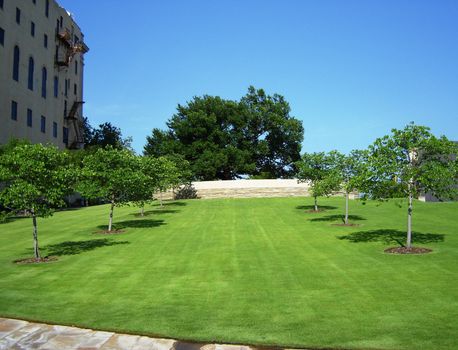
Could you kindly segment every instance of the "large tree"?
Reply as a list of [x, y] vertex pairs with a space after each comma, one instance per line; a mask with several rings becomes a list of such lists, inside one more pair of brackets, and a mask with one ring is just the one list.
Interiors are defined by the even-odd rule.
[[237, 174], [249, 172], [249, 152], [239, 144], [242, 137], [243, 113], [238, 103], [211, 96], [202, 97], [196, 97], [185, 105], [179, 105], [176, 113], [167, 123], [169, 130], [165, 132], [155, 129], [151, 135], [145, 148], [145, 154], [156, 156], [167, 156], [173, 154], [181, 155], [189, 162], [195, 178], [205, 180], [212, 180], [217, 178], [226, 179], [233, 179]]
[[103, 148], [107, 146], [111, 146], [117, 149], [131, 149], [132, 138], [128, 137], [124, 138], [122, 132], [120, 128], [115, 126], [111, 123], [107, 122], [100, 124], [97, 128], [93, 128], [90, 124], [87, 118], [84, 118], [83, 122], [84, 138], [85, 148]]
[[265, 174], [271, 178], [285, 178], [291, 177], [296, 173], [295, 162], [300, 160], [301, 143], [303, 140], [303, 129], [302, 122], [290, 115], [291, 109], [289, 104], [284, 97], [278, 94], [270, 95], [266, 94], [263, 89], [257, 89], [252, 86], [250, 86], [246, 95], [242, 98], [240, 102], [247, 114], [245, 120], [246, 124], [244, 130], [244, 145], [251, 150], [252, 160], [256, 166], [253, 175]]
[[266, 174], [271, 178], [290, 176], [293, 170], [294, 162], [300, 158], [300, 144], [303, 138], [303, 129], [300, 121], [290, 116], [290, 107], [283, 97], [279, 95], [267, 96], [264, 91], [250, 87], [248, 94], [239, 101], [233, 101], [211, 96], [195, 97], [185, 105], [178, 105], [176, 114], [167, 122], [168, 130], [164, 131], [155, 128], [148, 137], [144, 150], [145, 155], [162, 156], [177, 154], [182, 156], [189, 162], [194, 178], [201, 180], [233, 179], [245, 174], [252, 175]]
[[101, 199], [110, 203], [110, 208], [108, 228], [108, 232], [112, 232], [113, 216], [114, 208], [117, 206], [127, 205], [130, 201], [135, 200], [139, 197], [139, 191], [144, 190], [144, 183], [149, 180], [142, 171], [140, 159], [130, 151], [123, 149], [119, 150], [109, 146], [103, 148], [99, 148], [96, 152], [87, 154], [83, 160], [83, 166], [81, 170], [81, 179], [78, 185], [78, 191], [84, 196], [88, 198], [96, 198]]
[[300, 161], [296, 162], [298, 182], [308, 182], [310, 185], [311, 193], [314, 198], [314, 211], [317, 212], [319, 211], [317, 199], [322, 196], [328, 196], [339, 189], [341, 180], [337, 167], [339, 157], [339, 153], [335, 151], [332, 151], [328, 153], [323, 152], [305, 153], [302, 157]]
[[412, 224], [413, 200], [422, 194], [429, 192], [442, 200], [456, 198], [457, 194], [458, 164], [455, 156], [458, 152], [456, 144], [450, 141], [444, 136], [438, 138], [433, 135], [428, 127], [416, 125], [412, 123], [401, 130], [392, 129], [391, 134], [377, 139], [369, 148], [367, 176], [364, 191], [368, 197], [381, 199], [405, 197], [408, 201], [407, 218], [407, 233], [406, 246], [409, 250], [412, 246]]
[[37, 217], [47, 217], [53, 214], [55, 208], [65, 206], [64, 197], [72, 192], [72, 188], [76, 181], [76, 173], [69, 160], [68, 154], [59, 150], [53, 146], [44, 146], [40, 144], [31, 145], [18, 143], [15, 147], [6, 147], [0, 157], [0, 204], [12, 213], [20, 211], [24, 212], [32, 218], [33, 230], [33, 249], [35, 259], [41, 260], [39, 251]]

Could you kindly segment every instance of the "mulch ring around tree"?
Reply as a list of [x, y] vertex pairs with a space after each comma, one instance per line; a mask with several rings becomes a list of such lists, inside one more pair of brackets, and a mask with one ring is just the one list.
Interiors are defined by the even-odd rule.
[[343, 223], [336, 223], [331, 225], [335, 226], [348, 227], [355, 227], [360, 226], [360, 224], [350, 223], [347, 224]]
[[13, 263], [18, 264], [33, 264], [46, 263], [53, 262], [58, 260], [57, 257], [49, 256], [51, 257], [33, 258], [27, 258], [15, 260], [14, 259]]
[[432, 252], [432, 250], [427, 248], [415, 247], [407, 248], [409, 247], [393, 247], [391, 248], [385, 249], [384, 252], [390, 254], [426, 254]]
[[102, 230], [94, 232], [94, 234], [99, 234], [110, 235], [114, 235], [121, 234], [125, 232], [125, 230], [119, 229], [114, 229], [110, 231], [106, 230]]

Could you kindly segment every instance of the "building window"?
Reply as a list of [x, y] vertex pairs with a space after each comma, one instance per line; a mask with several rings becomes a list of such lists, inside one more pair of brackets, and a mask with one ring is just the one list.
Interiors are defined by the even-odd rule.
[[58, 127], [56, 122], [53, 122], [53, 137], [56, 138], [57, 138], [57, 129]]
[[74, 95], [77, 95], [77, 84], [74, 84]]
[[78, 44], [80, 40], [78, 36], [76, 36], [75, 34], [74, 39], [75, 44]]
[[41, 115], [40, 128], [40, 129], [42, 133], [46, 133], [46, 117], [42, 116]]
[[32, 127], [32, 111], [31, 109], [27, 109], [27, 125], [28, 127]]
[[43, 98], [46, 98], [47, 96], [47, 70], [44, 66], [42, 69], [42, 81], [41, 94]]
[[64, 17], [60, 16], [60, 21], [59, 26], [62, 30], [63, 26], [63, 18]]
[[49, 17], [49, 0], [46, 0], [45, 7], [45, 13], [46, 17]]
[[55, 62], [58, 63], [59, 55], [59, 47], [60, 46], [56, 45], [55, 52]]
[[2, 0], [0, 0], [0, 9], [4, 9], [3, 8], [4, 1]]
[[56, 75], [54, 78], [53, 91], [54, 89], [54, 97], [58, 98], [58, 89], [59, 83], [58, 78]]
[[18, 81], [19, 81], [19, 65], [20, 55], [20, 51], [18, 46], [15, 46], [14, 48], [13, 67], [13, 80]]
[[21, 10], [18, 8], [16, 8], [16, 23], [19, 24], [20, 24], [21, 16]]
[[68, 145], [68, 128], [64, 127], [63, 128], [63, 143], [67, 145]]
[[33, 91], [33, 87], [34, 71], [34, 61], [32, 57], [29, 58], [28, 71], [28, 89]]
[[31, 36], [34, 37], [35, 35], [35, 24], [32, 20], [31, 25]]
[[43, 41], [44, 47], [47, 48], [48, 48], [48, 38], [47, 34], [44, 34]]
[[75, 60], [75, 75], [79, 74], [78, 73], [78, 62], [79, 61]]
[[64, 118], [68, 117], [67, 116], [67, 100], [65, 100], [64, 103]]
[[69, 86], [68, 81], [69, 80], [65, 79], [65, 83], [64, 92], [65, 97], [68, 97], [68, 90]]
[[0, 27], [0, 43], [3, 47], [4, 45], [4, 35], [5, 37], [4, 33], [5, 33], [3, 28]]
[[18, 105], [16, 101], [12, 101], [11, 104], [11, 119], [17, 121], [18, 111]]

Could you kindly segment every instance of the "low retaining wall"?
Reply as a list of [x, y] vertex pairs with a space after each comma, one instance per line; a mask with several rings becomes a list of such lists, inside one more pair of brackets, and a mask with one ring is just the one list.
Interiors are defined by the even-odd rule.
[[[297, 183], [297, 179], [279, 179], [277, 180], [230, 180], [193, 182], [192, 184], [197, 192], [197, 197], [202, 199], [221, 198], [251, 198], [274, 197], [286, 197], [309, 196], [309, 183]], [[163, 194], [163, 199], [173, 199], [173, 192], [170, 191]], [[156, 197], [158, 199], [159, 193]]]
[[235, 180], [194, 182], [193, 185], [197, 192], [198, 197], [206, 199], [209, 198], [240, 198], [263, 197], [281, 197], [304, 196], [309, 195], [309, 185], [306, 183], [298, 183], [296, 179], [275, 179], [273, 180]]

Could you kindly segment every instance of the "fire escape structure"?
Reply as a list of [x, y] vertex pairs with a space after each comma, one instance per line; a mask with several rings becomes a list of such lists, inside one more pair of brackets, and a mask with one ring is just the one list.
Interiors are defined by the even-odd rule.
[[83, 132], [84, 134], [82, 118], [78, 112], [83, 104], [83, 101], [75, 101], [72, 106], [68, 114], [64, 119], [67, 120], [70, 130], [68, 131], [73, 132], [73, 136], [69, 141], [67, 147], [70, 149], [81, 149], [84, 145], [84, 137]]
[[81, 41], [74, 42], [71, 34], [68, 30], [59, 31], [56, 35], [59, 43], [59, 48], [56, 53], [56, 65], [60, 67], [68, 67], [74, 56], [78, 53], [82, 53], [82, 54], [86, 53], [90, 50], [85, 43]]
[[[78, 39], [74, 40], [75, 36], [66, 29], [60, 31], [56, 30], [56, 36], [58, 44], [56, 52], [55, 62], [56, 66], [67, 70], [75, 55], [79, 53], [83, 54], [87, 53], [89, 49], [86, 44]], [[64, 117], [67, 123], [68, 129], [68, 136], [67, 147], [70, 149], [79, 149], [84, 147], [84, 141], [83, 118], [80, 112], [82, 109], [83, 101], [74, 101], [69, 112]]]

